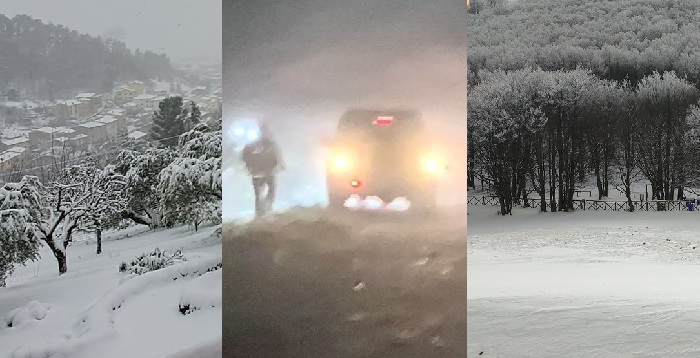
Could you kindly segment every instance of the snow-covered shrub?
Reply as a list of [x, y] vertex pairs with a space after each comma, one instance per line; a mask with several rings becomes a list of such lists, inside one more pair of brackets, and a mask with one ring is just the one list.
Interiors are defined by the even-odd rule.
[[221, 306], [222, 302], [222, 270], [215, 270], [215, 271], [207, 273], [193, 280], [185, 287], [181, 293], [179, 301], [179, 312], [185, 315], [189, 314], [195, 311], [214, 307]]
[[129, 219], [122, 219], [116, 224], [116, 228], [119, 230], [124, 230], [129, 228], [135, 226], [135, 222], [133, 220]]
[[148, 253], [144, 253], [128, 263], [126, 262], [122, 262], [119, 267], [119, 271], [123, 273], [125, 272], [138, 275], [161, 269], [179, 262], [186, 261], [180, 249], [171, 255], [166, 251], [161, 251], [157, 248], [152, 252]]
[[215, 230], [210, 236], [211, 239], [219, 239], [219, 241], [222, 237], [222, 226], [220, 223]]
[[4, 323], [6, 327], [17, 327], [27, 322], [43, 320], [51, 309], [51, 305], [34, 300], [23, 306], [8, 312], [4, 319]]
[[5, 287], [5, 278], [12, 274], [16, 265], [23, 264], [29, 260], [35, 260], [39, 257], [38, 252], [40, 245], [32, 224], [38, 221], [41, 215], [40, 196], [38, 192], [38, 183], [34, 178], [26, 177], [17, 183], [7, 183], [0, 187], [0, 287]]

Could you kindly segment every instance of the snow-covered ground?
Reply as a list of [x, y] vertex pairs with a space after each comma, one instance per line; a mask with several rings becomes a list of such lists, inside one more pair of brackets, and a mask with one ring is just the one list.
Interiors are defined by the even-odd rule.
[[606, 212], [540, 213], [536, 210], [516, 208], [512, 216], [498, 216], [493, 206], [470, 206], [468, 233], [468, 355], [493, 357], [700, 357], [700, 340], [695, 333], [700, 322], [700, 284], [700, 233], [697, 226], [698, 214], [694, 212]]
[[[103, 254], [96, 255], [94, 241], [76, 243], [68, 248], [68, 272], [59, 277], [55, 258], [46, 247], [41, 250], [42, 259], [19, 268], [8, 280], [8, 285], [0, 291], [0, 357], [105, 357], [221, 357], [221, 270], [206, 271], [221, 265], [221, 239], [212, 235], [214, 227], [206, 227], [195, 233], [185, 227], [156, 231], [136, 227], [122, 231], [110, 233], [103, 239]], [[156, 248], [172, 253], [181, 248], [186, 260], [158, 270], [132, 277], [118, 271], [119, 265]], [[182, 305], [189, 305], [191, 313], [184, 315], [179, 311]]]
[[402, 358], [464, 358], [466, 335], [466, 215], [465, 206], [441, 210], [435, 215], [403, 213], [364, 213], [342, 214], [330, 211], [310, 209], [295, 209], [279, 215], [271, 222], [253, 222], [247, 225], [225, 225], [223, 249], [227, 280], [223, 288], [226, 299], [223, 312], [224, 350], [228, 357], [265, 358], [314, 357], [352, 358], [361, 357]]

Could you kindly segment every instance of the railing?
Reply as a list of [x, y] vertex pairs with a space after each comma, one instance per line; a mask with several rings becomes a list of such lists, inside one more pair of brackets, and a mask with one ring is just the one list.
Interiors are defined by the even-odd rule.
[[[629, 211], [629, 205], [628, 201], [612, 201], [596, 200], [574, 199], [573, 204], [575, 210], [580, 210], [587, 211], [591, 210], [596, 211]], [[632, 204], [635, 211], [689, 211], [684, 200], [670, 200], [666, 201], [660, 200], [652, 201], [633, 201]], [[468, 196], [468, 205], [490, 205], [495, 206], [499, 205], [498, 197], [494, 196]], [[535, 198], [526, 198], [526, 207], [541, 209], [541, 199]], [[523, 205], [523, 199], [521, 198], [513, 198], [514, 205]], [[544, 205], [546, 209], [550, 209], [549, 200], [546, 200]]]

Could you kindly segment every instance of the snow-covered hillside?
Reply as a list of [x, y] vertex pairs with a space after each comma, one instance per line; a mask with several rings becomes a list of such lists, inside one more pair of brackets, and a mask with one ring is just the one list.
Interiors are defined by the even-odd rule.
[[[0, 290], [0, 357], [25, 358], [42, 357], [177, 357], [182, 356], [221, 357], [221, 239], [214, 234], [214, 227], [201, 228], [197, 234], [185, 227], [166, 230], [149, 231], [143, 227], [133, 227], [126, 230], [108, 233], [103, 240], [104, 253], [96, 255], [93, 241], [80, 242], [68, 247], [69, 272], [58, 277], [55, 259], [48, 247], [41, 250], [41, 259], [17, 270], [7, 281], [7, 287]], [[172, 265], [139, 275], [118, 272], [121, 262], [129, 263], [144, 253], [152, 252], [157, 248], [168, 257], [180, 249], [186, 261], [175, 261]]]

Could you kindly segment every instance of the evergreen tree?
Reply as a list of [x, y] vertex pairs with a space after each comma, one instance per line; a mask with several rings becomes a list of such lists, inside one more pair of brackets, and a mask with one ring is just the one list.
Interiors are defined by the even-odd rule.
[[159, 103], [159, 111], [154, 112], [153, 121], [153, 126], [151, 130], [151, 137], [163, 146], [174, 147], [178, 145], [178, 136], [186, 132], [187, 111], [183, 104], [182, 97], [177, 96], [175, 97], [169, 97]]
[[196, 104], [195, 102], [191, 102], [190, 105], [190, 111], [188, 121], [187, 129], [190, 130], [195, 127], [195, 126], [201, 122], [201, 112], [199, 108]]

